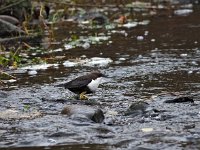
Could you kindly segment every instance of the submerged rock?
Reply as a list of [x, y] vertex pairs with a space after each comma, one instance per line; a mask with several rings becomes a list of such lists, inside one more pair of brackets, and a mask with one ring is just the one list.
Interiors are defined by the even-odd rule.
[[194, 103], [194, 100], [192, 98], [186, 97], [179, 97], [174, 99], [168, 100], [166, 100], [165, 103], [180, 103], [189, 102]]
[[125, 115], [137, 115], [145, 113], [146, 110], [149, 105], [148, 103], [141, 101], [137, 101], [139, 102], [135, 102], [132, 104], [130, 106], [125, 113]]
[[105, 118], [102, 110], [100, 109], [87, 106], [81, 105], [69, 105], [65, 106], [61, 112], [61, 114], [63, 114], [69, 116], [74, 119], [87, 120], [88, 120], [88, 119], [93, 121], [97, 123], [99, 123], [103, 122], [104, 118]]

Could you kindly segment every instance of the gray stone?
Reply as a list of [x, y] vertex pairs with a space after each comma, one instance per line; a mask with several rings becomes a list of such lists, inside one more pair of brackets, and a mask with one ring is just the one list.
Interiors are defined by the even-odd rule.
[[189, 102], [194, 103], [194, 100], [192, 98], [188, 97], [178, 97], [178, 98], [167, 100], [166, 99], [165, 103], [180, 103]]
[[136, 102], [132, 103], [125, 113], [125, 115], [135, 115], [144, 114], [149, 104], [145, 102], [141, 101]]
[[103, 122], [104, 118], [104, 115], [102, 110], [100, 109], [87, 106], [83, 105], [68, 105], [66, 106], [65, 106], [61, 112], [61, 114], [63, 114], [69, 116], [74, 119], [88, 120], [88, 119], [93, 121], [94, 122], [99, 123]]

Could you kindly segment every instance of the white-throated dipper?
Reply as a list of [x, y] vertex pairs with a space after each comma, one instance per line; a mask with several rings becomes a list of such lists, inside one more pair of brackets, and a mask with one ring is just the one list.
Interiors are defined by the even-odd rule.
[[71, 81], [64, 84], [64, 86], [67, 90], [68, 89], [73, 92], [80, 95], [79, 97], [81, 100], [88, 99], [84, 94], [88, 94], [92, 93], [96, 91], [99, 85], [100, 84], [103, 77], [107, 77], [105, 75], [98, 71], [94, 71], [89, 74], [84, 75], [77, 78]]

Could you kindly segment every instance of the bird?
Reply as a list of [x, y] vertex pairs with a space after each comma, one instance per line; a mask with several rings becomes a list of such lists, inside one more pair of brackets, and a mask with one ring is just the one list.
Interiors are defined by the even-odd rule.
[[64, 83], [65, 90], [66, 89], [67, 89], [74, 93], [79, 95], [79, 99], [82, 100], [87, 100], [88, 98], [88, 97], [84, 95], [87, 94], [94, 93], [97, 89], [99, 85], [102, 81], [103, 78], [107, 76], [105, 75], [99, 71], [92, 71], [91, 73], [81, 76], [78, 77], [66, 83]]

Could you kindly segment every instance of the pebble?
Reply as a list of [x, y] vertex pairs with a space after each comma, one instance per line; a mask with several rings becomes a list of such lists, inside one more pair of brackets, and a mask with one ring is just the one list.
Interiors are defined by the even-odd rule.
[[137, 36], [137, 40], [140, 41], [144, 40], [144, 37], [142, 36]]
[[184, 53], [179, 55], [182, 57], [187, 57], [189, 55], [185, 53]]
[[28, 74], [31, 75], [36, 75], [37, 73], [37, 71], [35, 70], [32, 70], [28, 71]]

